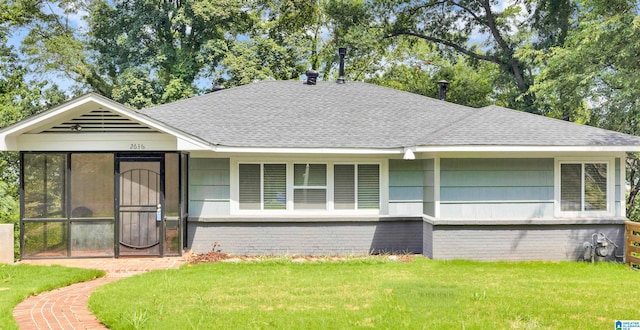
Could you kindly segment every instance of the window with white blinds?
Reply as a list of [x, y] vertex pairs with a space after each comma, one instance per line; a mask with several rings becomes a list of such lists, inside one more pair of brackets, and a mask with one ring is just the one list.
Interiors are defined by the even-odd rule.
[[288, 162], [275, 164], [269, 163], [258, 164], [254, 163], [238, 163], [238, 210], [277, 210], [298, 211], [317, 210], [321, 211], [348, 210], [380, 210], [380, 164], [358, 163], [348, 164]]
[[379, 209], [379, 203], [380, 177], [378, 164], [360, 164], [356, 165], [348, 164], [340, 164], [334, 166], [334, 208], [342, 210], [353, 209]]
[[239, 164], [239, 208], [242, 210], [286, 210], [286, 164]]
[[240, 209], [249, 210], [261, 210], [261, 203], [261, 164], [239, 164], [239, 203]]
[[587, 162], [568, 162], [560, 164], [560, 210], [563, 212], [607, 211], [608, 197], [607, 189], [608, 167], [607, 163]]

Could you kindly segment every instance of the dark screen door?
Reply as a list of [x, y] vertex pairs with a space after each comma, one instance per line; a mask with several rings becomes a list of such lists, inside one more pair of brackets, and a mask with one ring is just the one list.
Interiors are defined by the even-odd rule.
[[161, 255], [162, 245], [163, 194], [163, 162], [156, 160], [130, 160], [120, 159], [118, 174], [119, 191], [118, 200], [118, 227], [119, 255], [137, 255], [154, 256]]

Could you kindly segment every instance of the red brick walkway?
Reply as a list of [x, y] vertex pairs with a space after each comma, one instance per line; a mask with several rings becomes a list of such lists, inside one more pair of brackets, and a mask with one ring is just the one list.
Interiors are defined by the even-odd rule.
[[130, 258], [106, 259], [32, 260], [20, 262], [25, 264], [42, 265], [50, 265], [55, 264], [64, 266], [97, 269], [101, 269], [108, 273], [106, 277], [73, 285], [37, 295], [28, 298], [15, 307], [13, 315], [20, 329], [107, 329], [88, 311], [88, 300], [90, 295], [96, 287], [115, 281], [119, 279], [157, 269], [176, 268], [185, 263], [182, 258]]

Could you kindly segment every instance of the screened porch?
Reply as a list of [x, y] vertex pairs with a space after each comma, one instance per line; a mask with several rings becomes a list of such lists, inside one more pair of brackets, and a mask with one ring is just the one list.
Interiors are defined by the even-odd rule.
[[188, 155], [178, 153], [130, 153], [64, 152], [22, 152], [21, 157], [21, 258], [107, 257], [132, 256], [167, 256], [180, 255], [183, 247], [182, 229], [186, 215], [186, 190], [181, 188], [186, 186], [187, 178], [186, 171]]

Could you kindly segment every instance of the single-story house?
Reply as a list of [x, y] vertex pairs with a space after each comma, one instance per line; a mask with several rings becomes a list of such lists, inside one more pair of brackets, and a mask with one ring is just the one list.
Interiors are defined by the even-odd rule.
[[288, 254], [321, 255], [383, 253], [414, 253], [437, 259], [526, 260], [577, 260], [583, 258], [586, 243], [601, 233], [622, 248], [625, 214], [625, 152], [640, 152], [640, 137], [633, 136], [493, 106], [478, 109], [361, 82], [344, 82], [262, 81], [137, 111], [95, 94], [85, 95], [0, 130], [0, 150], [21, 151], [21, 250], [23, 258], [154, 256], [179, 255], [188, 249], [202, 253], [213, 250], [242, 255]]

